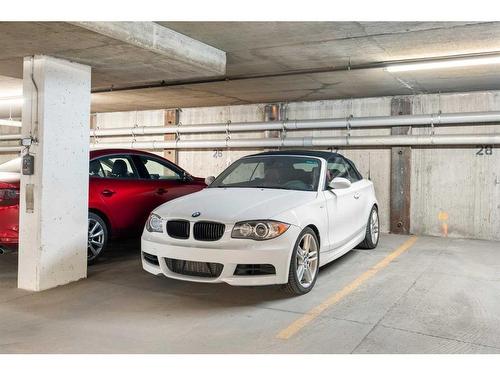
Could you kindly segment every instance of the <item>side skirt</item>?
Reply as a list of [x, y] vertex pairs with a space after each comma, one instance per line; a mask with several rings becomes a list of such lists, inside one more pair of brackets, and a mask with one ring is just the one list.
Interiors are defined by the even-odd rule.
[[361, 230], [357, 232], [353, 238], [346, 243], [338, 247], [328, 251], [320, 253], [320, 267], [340, 257], [356, 247], [360, 243], [362, 242], [365, 236], [366, 230], [366, 225]]

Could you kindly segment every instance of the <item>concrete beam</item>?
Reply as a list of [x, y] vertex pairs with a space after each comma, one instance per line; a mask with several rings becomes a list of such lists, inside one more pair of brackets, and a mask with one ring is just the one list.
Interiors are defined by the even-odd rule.
[[35, 291], [40, 291], [81, 279], [86, 277], [87, 263], [88, 190], [90, 89], [91, 76], [90, 67], [46, 56], [25, 57], [24, 62], [23, 94], [24, 98], [22, 133], [24, 138], [31, 138], [33, 143], [27, 151], [34, 159], [34, 173], [21, 176], [20, 201], [19, 265], [18, 280], [19, 288]]
[[213, 73], [213, 75], [224, 75], [226, 72], [226, 53], [223, 51], [208, 45], [195, 39], [191, 38], [153, 22], [72, 22], [72, 24], [106, 36], [147, 50], [191, 66]]

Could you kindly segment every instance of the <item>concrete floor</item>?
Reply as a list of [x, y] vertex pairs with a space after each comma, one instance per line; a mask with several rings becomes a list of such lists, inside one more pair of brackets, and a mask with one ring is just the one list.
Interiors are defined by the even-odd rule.
[[332, 306], [288, 340], [275, 338], [279, 332], [372, 267], [408, 239], [404, 236], [384, 235], [375, 251], [355, 250], [322, 269], [314, 291], [302, 297], [289, 298], [276, 287], [237, 288], [228, 286], [187, 283], [153, 276], [141, 270], [136, 241], [115, 244], [102, 261], [89, 268], [89, 279], [40, 293], [32, 293], [16, 289], [16, 254], [0, 255], [0, 353], [500, 353], [500, 242], [496, 242], [420, 237], [412, 247], [346, 297]]

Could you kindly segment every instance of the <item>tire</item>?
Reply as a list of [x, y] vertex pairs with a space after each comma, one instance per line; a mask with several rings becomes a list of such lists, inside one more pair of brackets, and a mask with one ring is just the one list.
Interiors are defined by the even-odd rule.
[[367, 225], [365, 238], [357, 247], [361, 249], [373, 249], [377, 247], [379, 239], [379, 219], [377, 207], [374, 205], [371, 210], [368, 220]]
[[108, 229], [106, 224], [104, 220], [98, 215], [89, 211], [88, 224], [88, 241], [87, 258], [88, 264], [93, 264], [101, 256], [105, 249], [107, 244], [108, 238]]
[[[319, 242], [315, 233], [311, 228], [307, 227], [300, 234], [297, 239], [292, 255], [289, 268], [289, 272], [288, 283], [284, 285], [284, 288], [287, 293], [294, 295], [302, 295], [307, 293], [312, 290], [316, 282], [319, 269]], [[304, 271], [304, 260], [302, 259], [304, 255], [307, 255], [307, 265]], [[300, 268], [300, 264], [302, 264], [302, 269]], [[301, 273], [303, 277], [299, 277]]]

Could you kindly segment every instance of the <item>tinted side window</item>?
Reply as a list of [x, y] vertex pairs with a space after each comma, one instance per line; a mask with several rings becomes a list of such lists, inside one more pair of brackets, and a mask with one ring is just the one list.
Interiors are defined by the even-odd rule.
[[[134, 160], [138, 160], [145, 169], [146, 175], [142, 177], [158, 180], [178, 180], [182, 179], [181, 175], [175, 171], [167, 165], [156, 160], [148, 157], [141, 156]], [[138, 166], [139, 170], [141, 168]]]
[[126, 156], [111, 156], [107, 157], [103, 157], [99, 159], [100, 163], [105, 178], [125, 179], [138, 178], [137, 174], [135, 170], [132, 165], [132, 161]]
[[345, 161], [349, 164], [350, 173], [355, 182], [363, 179], [362, 175], [359, 172], [352, 161], [348, 160]]
[[336, 157], [328, 161], [327, 168], [327, 184], [336, 177], [340, 177], [348, 179], [351, 182], [355, 182], [360, 180], [359, 176], [349, 163], [341, 157]]
[[98, 160], [94, 160], [90, 161], [89, 168], [89, 176], [92, 177], [105, 177], [105, 175], [103, 169], [99, 160], [97, 159]]

